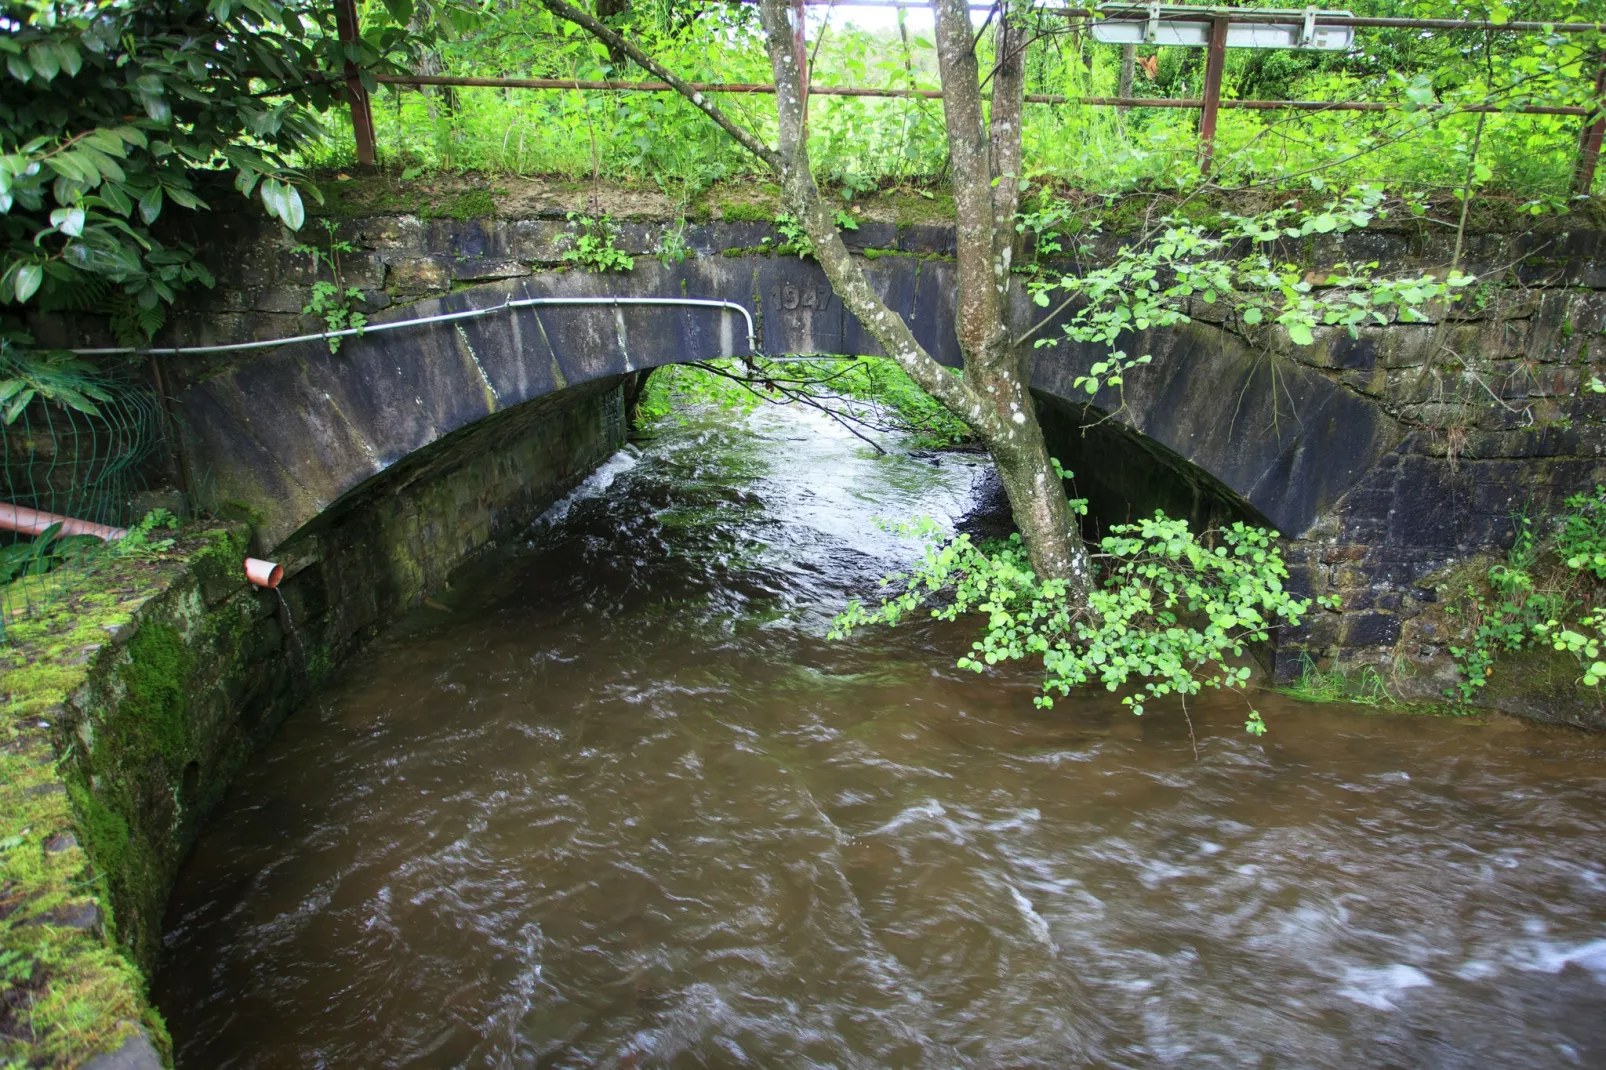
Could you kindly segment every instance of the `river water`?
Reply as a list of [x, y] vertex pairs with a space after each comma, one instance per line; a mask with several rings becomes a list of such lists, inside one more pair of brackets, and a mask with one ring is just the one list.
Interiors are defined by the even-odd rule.
[[1198, 757], [1179, 710], [1156, 708], [1139, 720], [1101, 694], [1034, 709], [1032, 673], [980, 677], [951, 668], [969, 638], [965, 625], [927, 624], [827, 643], [829, 615], [914, 549], [872, 526], [873, 517], [962, 519], [993, 497], [983, 463], [969, 455], [875, 455], [809, 413], [770, 409], [748, 418], [708, 417], [619, 456], [512, 548], [398, 626], [295, 715], [244, 772], [173, 894], [158, 994], [183, 1069], [231, 1067], [1606, 1067], [1606, 739], [1522, 724], [1376, 714], [1260, 696], [1271, 734], [1249, 738], [1239, 698], [1191, 703]]

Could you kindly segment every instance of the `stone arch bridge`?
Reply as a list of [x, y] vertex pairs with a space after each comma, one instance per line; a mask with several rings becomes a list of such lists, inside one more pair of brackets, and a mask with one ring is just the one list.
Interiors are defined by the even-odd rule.
[[[1345, 613], [1318, 616], [1286, 649], [1377, 659], [1399, 652], [1403, 624], [1432, 602], [1435, 575], [1509, 536], [1512, 510], [1539, 507], [1603, 478], [1601, 408], [1580, 385], [1606, 356], [1594, 341], [1606, 326], [1606, 272], [1596, 266], [1603, 235], [1563, 235], [1543, 241], [1483, 234], [1469, 243], [1474, 264], [1524, 262], [1520, 284], [1451, 323], [1368, 327], [1357, 339], [1336, 331], [1304, 350], [1256, 351], [1219, 326], [1213, 307], [1196, 304], [1193, 324], [1123, 340], [1123, 349], [1155, 358], [1128, 378], [1123, 399], [1106, 391], [1090, 400], [1073, 382], [1102, 353], [1065, 341], [1055, 323], [1041, 333], [1056, 342], [1033, 351], [1032, 383], [1053, 448], [1102, 522], [1119, 522], [1163, 508], [1202, 522], [1243, 516], [1284, 533], [1296, 589], [1342, 595]], [[347, 339], [334, 354], [321, 342], [284, 347], [227, 364], [192, 367], [174, 399], [191, 492], [201, 503], [239, 508], [253, 519], [261, 547], [291, 564], [329, 558], [330, 535], [359, 503], [398, 495], [545, 427], [544, 463], [571, 486], [620, 436], [617, 389], [624, 377], [670, 363], [745, 353], [741, 317], [703, 307], [537, 307]], [[391, 219], [352, 225], [369, 250], [355, 268], [377, 308], [371, 322], [488, 307], [521, 297], [695, 297], [739, 301], [753, 312], [766, 354], [879, 354], [813, 262], [762, 250], [758, 223], [695, 227], [693, 257], [670, 267], [643, 257], [628, 275], [554, 270], [551, 237], [562, 223]], [[867, 224], [853, 238], [867, 249], [869, 272], [888, 302], [942, 362], [957, 366], [951, 234], [939, 228]], [[183, 333], [193, 341], [229, 341], [308, 329], [292, 315], [307, 281], [247, 260]], [[1412, 270], [1448, 257], [1418, 235], [1369, 234], [1305, 253], [1314, 264], [1364, 257]], [[498, 534], [497, 490], [481, 488], [477, 500], [444, 505], [470, 518], [442, 537], [458, 545], [433, 557], [450, 564]], [[391, 554], [391, 601], [415, 601], [445, 577], [412, 533], [413, 547]], [[589, 454], [562, 446], [581, 432], [568, 403], [589, 397], [616, 426]], [[1486, 372], [1452, 383], [1432, 359], [1436, 339]], [[503, 484], [531, 483], [515, 458], [502, 465]], [[390, 518], [391, 527], [424, 524], [415, 503]], [[643, 253], [655, 242], [650, 226], [623, 235]], [[1027, 326], [1039, 311], [1017, 294], [1015, 322]], [[282, 313], [247, 326], [252, 304]], [[288, 263], [283, 250], [258, 241], [264, 259]]]
[[[334, 354], [321, 341], [285, 347], [211, 375], [185, 389], [177, 398], [195, 478], [212, 500], [244, 504], [255, 515], [265, 549], [276, 546], [379, 474], [492, 416], [573, 388], [669, 364], [748, 352], [742, 317], [705, 306], [543, 306], [347, 339]], [[1301, 534], [1396, 446], [1401, 436], [1383, 411], [1340, 382], [1303, 365], [1278, 368], [1216, 329], [1203, 327], [1162, 333], [1128, 345], [1151, 345], [1156, 362], [1130, 379], [1116, 437], [1203, 495], [1215, 495], [1291, 534]], [[627, 276], [556, 273], [475, 286], [408, 306], [385, 318], [422, 317], [494, 306], [526, 297], [684, 296], [736, 300], [754, 312], [763, 353], [879, 355], [881, 349], [837, 299], [817, 265], [787, 256], [707, 257], [668, 269], [649, 261]], [[943, 364], [960, 364], [953, 326], [954, 271], [948, 262], [885, 256], [870, 267], [880, 291]], [[1098, 355], [1088, 348], [1064, 343], [1036, 350], [1033, 385], [1057, 430], [1068, 430], [1072, 410], [1093, 402], [1092, 419], [1121, 405], [1110, 393], [1091, 400], [1072, 382]], [[1104, 455], [1081, 466], [1087, 479], [1112, 461], [1130, 470], [1135, 460]], [[1030, 305], [1017, 309], [1019, 322], [1030, 323]]]

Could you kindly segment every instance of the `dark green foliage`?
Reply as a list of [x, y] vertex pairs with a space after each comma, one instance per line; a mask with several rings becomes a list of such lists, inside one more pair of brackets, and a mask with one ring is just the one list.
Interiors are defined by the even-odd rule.
[[64, 351], [30, 353], [13, 343], [13, 337], [25, 344], [32, 341], [30, 336], [18, 334], [11, 338], [0, 336], [0, 422], [12, 424], [35, 398], [65, 406], [90, 415], [99, 413], [95, 403], [110, 400], [92, 365]]
[[[67, 306], [88, 276], [108, 280], [146, 308], [168, 300], [186, 283], [212, 281], [188, 245], [160, 239], [152, 229], [169, 205], [203, 211], [218, 195], [209, 179], [231, 173], [239, 194], [258, 194], [267, 210], [295, 229], [304, 217], [297, 186], [311, 189], [289, 165], [294, 154], [310, 147], [322, 133], [321, 113], [335, 104], [339, 87], [320, 72], [339, 69], [348, 56], [334, 36], [333, 5], [317, 0], [114, 0], [94, 4], [5, 0], [8, 28], [0, 40], [0, 302], [48, 301]], [[349, 55], [369, 70], [387, 68], [417, 41], [393, 13], [375, 5], [364, 37]]]
[[1495, 564], [1456, 591], [1449, 612], [1462, 621], [1462, 642], [1449, 648], [1465, 678], [1447, 693], [1450, 697], [1470, 702], [1487, 684], [1501, 656], [1544, 645], [1577, 658], [1581, 671], [1579, 682], [1590, 689], [1606, 684], [1606, 586], [1606, 488], [1597, 487], [1593, 495], [1575, 495], [1566, 500], [1563, 511], [1541, 526], [1524, 514], [1516, 517], [1513, 545], [1503, 562]]
[[61, 564], [75, 560], [85, 552], [100, 544], [100, 540], [93, 536], [79, 536], [59, 537], [61, 524], [53, 524], [33, 539], [20, 541], [0, 548], [0, 587], [20, 577], [40, 576]]
[[1563, 517], [1557, 536], [1557, 551], [1569, 568], [1587, 570], [1598, 580], [1606, 580], [1606, 487], [1597, 486], [1593, 495], [1576, 495], [1566, 500], [1567, 512]]
[[141, 305], [138, 300], [125, 293], [116, 293], [110, 300], [110, 327], [114, 337], [120, 345], [135, 347], [147, 345], [166, 322], [165, 305], [158, 303], [147, 306]]

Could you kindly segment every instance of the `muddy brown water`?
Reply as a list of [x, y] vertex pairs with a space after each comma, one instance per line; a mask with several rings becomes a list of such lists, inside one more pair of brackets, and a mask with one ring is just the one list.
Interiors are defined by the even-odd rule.
[[981, 677], [951, 668], [968, 634], [947, 624], [873, 633], [848, 644], [823, 639], [832, 611], [913, 552], [871, 518], [965, 517], [984, 494], [985, 467], [966, 455], [877, 457], [805, 414], [775, 411], [677, 428], [614, 462], [511, 549], [402, 624], [292, 718], [245, 772], [183, 873], [171, 904], [158, 996], [182, 1067], [1606, 1067], [1606, 739], [1535, 726], [1381, 714], [1259, 695], [1271, 734], [1248, 737], [1237, 697], [1192, 703], [1198, 758], [1179, 710], [1133, 718], [1102, 693], [1035, 710], [1031, 674]]

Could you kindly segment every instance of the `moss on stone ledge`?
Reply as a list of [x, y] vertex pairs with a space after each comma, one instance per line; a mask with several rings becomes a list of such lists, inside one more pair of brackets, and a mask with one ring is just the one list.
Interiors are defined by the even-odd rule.
[[[679, 208], [651, 179], [624, 175], [606, 176], [598, 181], [496, 172], [376, 172], [365, 174], [339, 171], [316, 176], [326, 202], [307, 206], [309, 213], [354, 219], [401, 215], [423, 218], [488, 219], [561, 218], [567, 211], [606, 212], [618, 221], [667, 222], [682, 214], [693, 221], [767, 222], [783, 211], [779, 188], [761, 176], [734, 177], [712, 184]], [[1230, 217], [1266, 211], [1293, 199], [1315, 209], [1333, 198], [1330, 191], [1260, 187], [1204, 191], [1161, 188], [1085, 190], [1034, 184], [1023, 200], [1029, 207], [1044, 193], [1079, 210], [1086, 225], [1098, 224], [1106, 233], [1128, 234], [1172, 213], [1207, 228], [1224, 225]], [[1562, 215], [1537, 218], [1522, 210], [1519, 199], [1483, 196], [1475, 201], [1468, 220], [1469, 233], [1555, 233], [1606, 228], [1606, 199], [1578, 200]], [[954, 215], [952, 192], [946, 183], [907, 181], [852, 196], [865, 221], [952, 226]], [[1374, 222], [1370, 230], [1427, 234], [1435, 230], [1430, 223], [1397, 205], [1388, 219]], [[1427, 217], [1455, 216], [1460, 204], [1447, 195], [1427, 204]]]
[[[137, 762], [176, 763], [190, 748], [187, 678], [194, 655], [174, 626], [147, 619], [168, 592], [238, 560], [244, 539], [234, 528], [189, 533], [157, 558], [103, 556], [91, 569], [58, 571], [46, 609], [8, 621], [7, 644], [0, 647], [0, 979], [0, 1067], [75, 1067], [98, 1052], [112, 1051], [142, 1030], [164, 1054], [169, 1047], [164, 1025], [146, 998], [144, 976], [118, 938], [115, 884], [126, 883], [139, 850], [127, 815], [91, 771], [114, 750]], [[109, 689], [120, 696], [116, 717], [98, 731], [81, 719], [74, 734], [64, 739], [63, 729], [90, 692]]]

